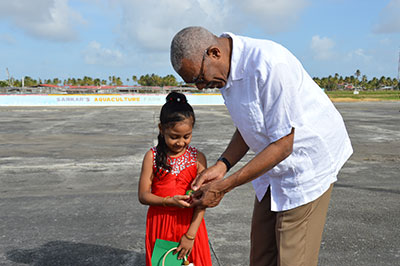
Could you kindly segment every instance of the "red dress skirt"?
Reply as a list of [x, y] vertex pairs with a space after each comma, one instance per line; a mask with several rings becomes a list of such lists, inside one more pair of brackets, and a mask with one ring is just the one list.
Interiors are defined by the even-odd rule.
[[[151, 256], [156, 239], [161, 239], [170, 241], [179, 242], [181, 238], [187, 231], [191, 223], [193, 214], [193, 208], [166, 207], [160, 206], [150, 206], [148, 209], [146, 225], [146, 265], [151, 266]], [[168, 162], [172, 167], [171, 171], [165, 171], [161, 174], [155, 174], [152, 183], [152, 193], [158, 196], [162, 197], [178, 195], [184, 195], [190, 187], [191, 183], [196, 176], [197, 172], [197, 149], [189, 146], [183, 155], [176, 157], [169, 157]], [[203, 219], [198, 229], [191, 254], [188, 259], [196, 266], [211, 266], [212, 264], [207, 232], [205, 223]], [[153, 146], [153, 172], [156, 173], [158, 172], [155, 166], [155, 160], [156, 148]]]

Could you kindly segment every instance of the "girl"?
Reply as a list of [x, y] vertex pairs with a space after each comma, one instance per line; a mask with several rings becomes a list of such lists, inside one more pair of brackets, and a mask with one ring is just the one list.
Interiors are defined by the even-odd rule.
[[194, 147], [189, 146], [192, 136], [192, 131], [195, 121], [195, 117], [193, 109], [187, 102], [186, 98], [182, 93], [172, 92], [166, 97], [166, 102], [161, 109], [159, 126], [158, 145], [150, 149], [144, 156], [139, 184], [139, 200], [142, 204], [149, 205], [146, 224], [146, 265], [150, 266], [152, 253], [156, 239], [180, 242], [177, 250], [179, 259], [183, 259], [184, 255], [189, 256], [188, 260], [198, 266], [208, 266], [212, 265], [207, 233], [204, 218], [205, 209], [189, 208], [190, 196], [185, 194], [190, 189], [190, 185], [196, 175], [207, 167], [205, 156]]

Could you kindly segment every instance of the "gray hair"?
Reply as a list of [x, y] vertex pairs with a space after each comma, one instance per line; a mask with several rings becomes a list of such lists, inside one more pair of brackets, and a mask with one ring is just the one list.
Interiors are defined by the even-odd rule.
[[170, 58], [172, 65], [176, 72], [180, 70], [182, 66], [182, 60], [185, 58], [190, 60], [194, 62], [202, 60], [201, 59], [202, 54], [209, 46], [217, 44], [218, 41], [216, 36], [206, 29], [205, 28], [196, 26], [197, 27], [188, 27], [183, 29], [176, 34], [171, 43]]

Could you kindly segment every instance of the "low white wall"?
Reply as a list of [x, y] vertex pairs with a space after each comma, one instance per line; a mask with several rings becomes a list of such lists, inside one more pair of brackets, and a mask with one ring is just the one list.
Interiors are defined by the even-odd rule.
[[[54, 94], [54, 95], [16, 95], [0, 95], [0, 106], [137, 106], [160, 105], [165, 103], [166, 94], [123, 94], [119, 95], [109, 94], [87, 94], [65, 95]], [[188, 100], [191, 105], [223, 105], [224, 103], [223, 97], [219, 94], [185, 94]]]

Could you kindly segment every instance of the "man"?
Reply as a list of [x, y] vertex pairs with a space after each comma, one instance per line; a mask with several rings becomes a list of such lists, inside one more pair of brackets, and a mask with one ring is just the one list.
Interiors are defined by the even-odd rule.
[[[174, 68], [186, 83], [193, 83], [200, 89], [211, 87], [219, 87], [227, 108], [236, 127], [236, 131], [227, 147], [215, 164], [197, 177], [192, 186], [195, 191], [193, 204], [205, 207], [213, 207], [218, 205], [224, 194], [236, 187], [251, 181], [256, 193], [252, 220], [250, 266], [279, 265], [317, 265], [321, 239], [332, 188], [340, 169], [352, 153], [352, 148], [342, 117], [325, 94], [306, 72], [299, 61], [286, 49], [280, 45], [271, 41], [254, 39], [225, 33], [218, 37], [201, 27], [188, 27], [176, 34], [171, 44], [171, 62]], [[246, 154], [249, 148], [257, 155], [240, 169], [223, 180], [224, 175]]]

